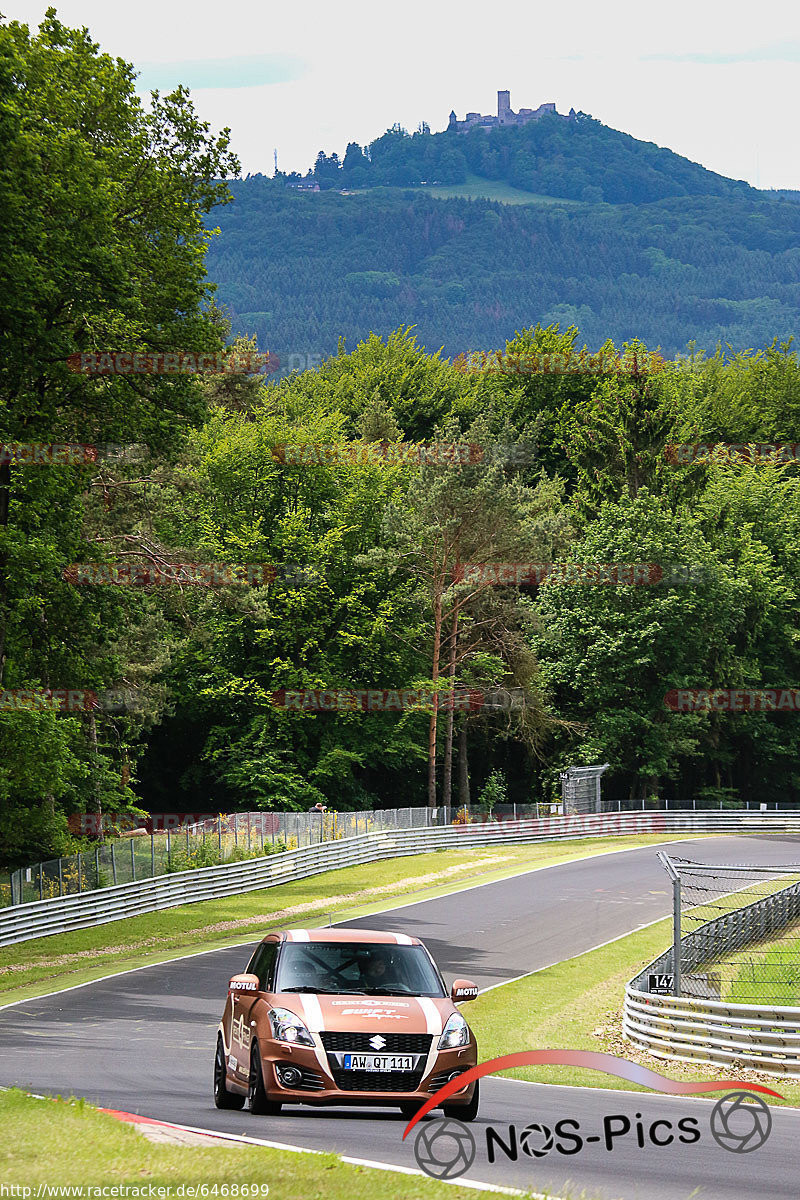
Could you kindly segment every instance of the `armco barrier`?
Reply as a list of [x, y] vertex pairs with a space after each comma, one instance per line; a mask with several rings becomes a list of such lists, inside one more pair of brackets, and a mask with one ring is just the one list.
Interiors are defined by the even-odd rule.
[[[673, 971], [673, 950], [672, 946], [640, 971], [626, 988], [623, 1015], [623, 1033], [630, 1041], [657, 1057], [760, 1070], [766, 1073], [800, 1078], [800, 1006], [777, 1006], [726, 1002], [696, 995], [679, 997], [658, 995], [645, 990], [647, 977]], [[800, 915], [800, 886], [796, 883], [708, 922], [681, 938], [680, 953], [681, 977], [725, 953], [765, 939], [797, 920]]]
[[800, 1078], [800, 1007], [734, 1004], [702, 999], [650, 995], [628, 985], [625, 998], [623, 1028], [624, 1035], [632, 1042], [656, 1057], [758, 1070], [766, 1073]]
[[800, 832], [800, 813], [654, 811], [581, 815], [371, 833], [256, 859], [166, 875], [80, 894], [38, 901], [0, 910], [0, 946], [200, 901], [262, 889], [339, 868], [445, 848], [482, 847], [497, 845], [602, 836], [660, 833], [687, 833]]

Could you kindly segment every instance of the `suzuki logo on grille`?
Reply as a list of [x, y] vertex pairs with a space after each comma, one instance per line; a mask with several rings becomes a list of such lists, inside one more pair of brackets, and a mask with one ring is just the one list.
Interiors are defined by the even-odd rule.
[[379, 1050], [386, 1046], [386, 1040], [381, 1034], [377, 1034], [370, 1039], [369, 1043], [375, 1050]]

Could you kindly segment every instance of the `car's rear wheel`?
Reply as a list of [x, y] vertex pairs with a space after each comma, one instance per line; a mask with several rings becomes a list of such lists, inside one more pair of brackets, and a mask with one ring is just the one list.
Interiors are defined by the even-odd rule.
[[214, 1070], [214, 1098], [215, 1106], [220, 1109], [243, 1109], [245, 1097], [229, 1091], [227, 1087], [225, 1054], [221, 1034], [218, 1034], [215, 1057]]
[[442, 1109], [445, 1115], [464, 1122], [470, 1122], [475, 1120], [478, 1114], [479, 1104], [479, 1082], [476, 1081], [472, 1098], [467, 1105], [450, 1104], [446, 1103], [442, 1105]]
[[270, 1100], [264, 1083], [263, 1072], [258, 1043], [254, 1040], [251, 1052], [248, 1098], [250, 1111], [258, 1115], [277, 1115], [281, 1110], [281, 1103]]

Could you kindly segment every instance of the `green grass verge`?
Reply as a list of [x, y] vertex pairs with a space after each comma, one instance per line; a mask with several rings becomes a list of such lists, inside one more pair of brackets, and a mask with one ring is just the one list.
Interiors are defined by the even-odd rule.
[[510, 877], [524, 871], [625, 848], [644, 847], [664, 841], [663, 835], [595, 838], [527, 845], [447, 850], [393, 859], [321, 874], [304, 880], [218, 900], [196, 903], [0, 948], [0, 1005], [51, 992], [112, 973], [175, 958], [184, 954], [225, 947], [260, 937], [274, 927], [327, 924], [328, 914], [356, 917], [383, 911], [401, 902], [433, 898], [479, 883]]
[[[666, 919], [602, 947], [483, 993], [466, 1007], [465, 1014], [478, 1040], [480, 1060], [530, 1049], [560, 1048], [592, 1050], [610, 1053], [647, 1066], [671, 1078], [684, 1081], [713, 1078], [738, 1079], [763, 1083], [781, 1093], [789, 1105], [800, 1106], [800, 1083], [760, 1073], [653, 1058], [622, 1037], [621, 1007], [626, 983], [670, 944], [671, 920]], [[648, 1089], [602, 1073], [572, 1067], [530, 1066], [503, 1072], [503, 1076], [569, 1086], [644, 1091]], [[782, 1103], [769, 1097], [769, 1103]]]
[[[740, 947], [728, 957], [712, 958], [694, 968], [697, 974], [706, 973], [718, 988], [721, 999], [735, 1003], [797, 1006], [800, 989], [800, 922], [795, 922], [778, 936]], [[788, 872], [777, 878], [758, 881], [746, 887], [723, 893], [684, 910], [682, 921], [683, 934], [693, 933], [706, 922], [728, 915], [800, 881], [800, 874]]]
[[[4, 1136], [0, 1155], [2, 1184], [35, 1189], [39, 1185], [86, 1187], [113, 1185], [143, 1189], [145, 1197], [150, 1187], [169, 1189], [160, 1195], [176, 1198], [178, 1186], [206, 1188], [205, 1195], [214, 1200], [222, 1193], [211, 1189], [238, 1186], [240, 1198], [245, 1184], [252, 1193], [267, 1184], [269, 1200], [404, 1200], [474, 1200], [474, 1190], [428, 1179], [343, 1163], [335, 1154], [298, 1154], [260, 1146], [192, 1146], [154, 1145], [134, 1129], [80, 1101], [68, 1102], [36, 1099], [14, 1090], [0, 1093], [0, 1120]], [[404, 1122], [398, 1120], [397, 1135], [400, 1140]]]
[[[797, 1006], [800, 998], [800, 921], [784, 930], [781, 936], [764, 943], [750, 945], [738, 950], [736, 964], [723, 964], [722, 997], [735, 1003]], [[714, 964], [708, 969], [720, 971], [719, 964]], [[732, 973], [732, 979], [725, 978]]]

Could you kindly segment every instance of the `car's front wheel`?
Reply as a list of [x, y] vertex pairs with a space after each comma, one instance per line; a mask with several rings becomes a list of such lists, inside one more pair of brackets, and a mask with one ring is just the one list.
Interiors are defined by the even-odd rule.
[[276, 1115], [281, 1111], [282, 1103], [270, 1101], [265, 1086], [258, 1042], [254, 1040], [251, 1053], [248, 1096], [250, 1112], [259, 1115]]
[[220, 1109], [243, 1109], [245, 1097], [229, 1091], [227, 1087], [225, 1054], [221, 1034], [218, 1034], [215, 1057], [214, 1072], [214, 1098], [215, 1106]]
[[445, 1115], [464, 1122], [471, 1122], [475, 1120], [478, 1114], [479, 1102], [479, 1082], [476, 1081], [472, 1098], [467, 1105], [450, 1104], [446, 1103], [442, 1105], [442, 1109]]

